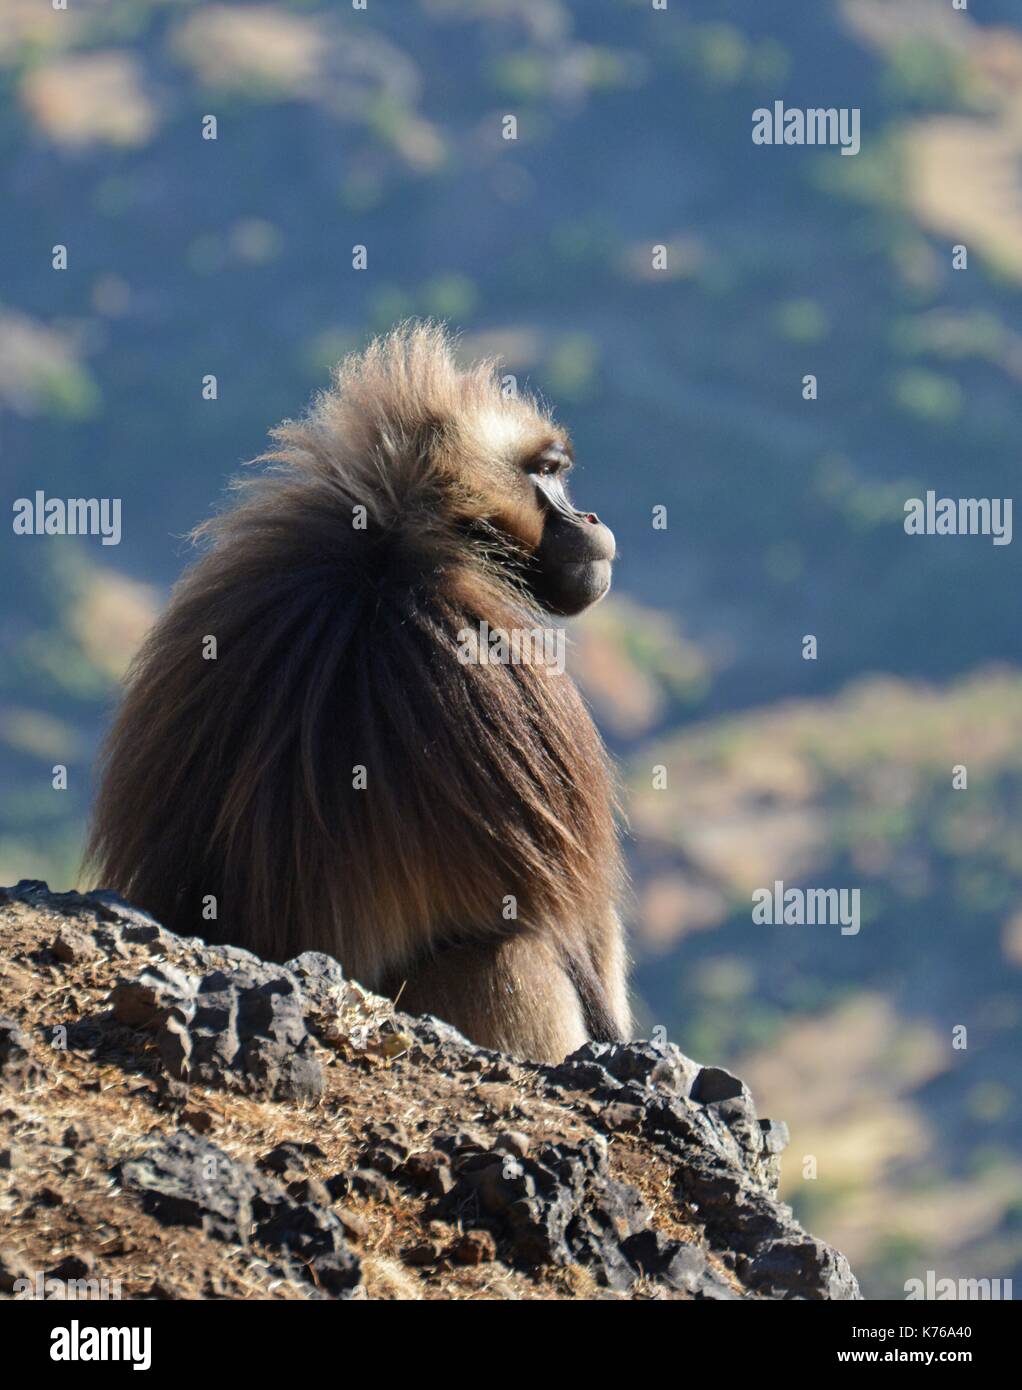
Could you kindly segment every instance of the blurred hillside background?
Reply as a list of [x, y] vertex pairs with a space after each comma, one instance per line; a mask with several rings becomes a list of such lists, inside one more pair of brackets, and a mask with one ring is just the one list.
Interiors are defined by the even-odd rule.
[[[847, 1252], [869, 1297], [901, 1296], [908, 1276], [1022, 1277], [1022, 1112], [1016, 1087], [1022, 1031], [1022, 687], [1018, 544], [904, 535], [903, 501], [925, 493], [1005, 497], [1015, 492], [1022, 370], [1022, 31], [1017, 0], [988, 0], [957, 13], [949, 0], [671, 0], [665, 13], [643, 0], [370, 0], [364, 14], [339, 0], [257, 4], [178, 0], [0, 0], [0, 459], [5, 495], [122, 497], [124, 542], [11, 536], [0, 549], [0, 883], [31, 876], [74, 885], [95, 750], [123, 667], [188, 555], [185, 537], [279, 418], [298, 413], [340, 354], [409, 313], [439, 316], [464, 329], [466, 355], [492, 350], [552, 401], [577, 441], [576, 493], [611, 522], [621, 543], [615, 595], [576, 627], [573, 662], [624, 771], [631, 827], [632, 927], [643, 1030], [659, 1025], [695, 1057], [732, 1066], [752, 1084], [762, 1111], [791, 1122], [784, 1191], [809, 1227]], [[751, 925], [750, 892], [778, 877], [789, 884], [862, 887], [863, 931]], [[862, 152], [752, 145], [751, 111], [774, 102], [862, 108]], [[53, 764], [69, 765], [69, 791], [51, 790]], [[820, 400], [802, 400], [803, 374], [819, 376]], [[351, 270], [353, 244], [368, 246], [368, 271]], [[952, 791], [952, 765], [968, 766], [968, 791]], [[952, 270], [953, 244], [968, 246], [968, 271]], [[219, 400], [201, 399], [204, 374], [217, 374]], [[68, 245], [68, 271], [50, 268], [56, 243]], [[801, 659], [805, 633], [819, 638], [819, 660]], [[218, 116], [218, 140], [200, 139], [205, 114]], [[650, 529], [655, 505], [667, 505], [669, 530]], [[667, 271], [650, 269], [656, 243], [668, 246]], [[518, 141], [500, 139], [507, 113], [518, 117]], [[651, 789], [656, 764], [669, 767], [668, 790]], [[952, 1050], [954, 1026], [968, 1027], [968, 1050]]]

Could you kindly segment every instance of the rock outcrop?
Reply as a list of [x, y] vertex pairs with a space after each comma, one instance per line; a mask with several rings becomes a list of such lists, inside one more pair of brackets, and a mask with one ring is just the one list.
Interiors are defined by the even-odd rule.
[[90, 1279], [123, 1297], [855, 1299], [859, 1288], [843, 1256], [804, 1232], [776, 1196], [779, 1157], [788, 1138], [784, 1124], [758, 1119], [748, 1090], [725, 1070], [698, 1065], [669, 1043], [589, 1044], [556, 1066], [539, 1066], [473, 1046], [443, 1022], [406, 1016], [344, 977], [335, 960], [311, 952], [278, 966], [242, 950], [175, 936], [111, 893], [51, 894], [44, 884], [26, 881], [0, 894], [0, 1298], [36, 1296], [44, 1279]]

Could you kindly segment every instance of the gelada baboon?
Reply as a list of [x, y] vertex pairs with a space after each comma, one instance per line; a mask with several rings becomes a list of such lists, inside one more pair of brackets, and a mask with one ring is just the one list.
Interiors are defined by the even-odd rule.
[[505, 394], [491, 363], [461, 371], [442, 328], [413, 324], [346, 360], [305, 419], [280, 425], [262, 471], [235, 484], [238, 503], [197, 529], [206, 551], [184, 575], [129, 672], [123, 704], [106, 746], [89, 854], [97, 881], [129, 897], [175, 931], [238, 944], [277, 961], [311, 948], [333, 954], [351, 977], [382, 993], [401, 994], [401, 1008], [444, 1018], [480, 1044], [539, 1060], [559, 1059], [584, 1041], [628, 1036], [624, 949], [617, 911], [620, 861], [606, 752], [575, 686], [538, 661], [465, 660], [467, 631], [533, 632], [546, 614], [574, 615], [606, 593], [616, 543], [607, 527], [569, 502], [563, 481], [573, 453], [564, 432], [532, 401]]

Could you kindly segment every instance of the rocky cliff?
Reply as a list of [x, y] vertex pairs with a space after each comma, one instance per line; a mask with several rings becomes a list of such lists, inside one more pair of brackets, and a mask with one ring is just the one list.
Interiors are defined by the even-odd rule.
[[51, 894], [43, 883], [25, 881], [0, 893], [0, 1296], [37, 1296], [43, 1281], [91, 1280], [125, 1298], [498, 1298], [855, 1299], [859, 1288], [843, 1256], [804, 1232], [775, 1196], [785, 1125], [757, 1118], [748, 1090], [725, 1070], [696, 1064], [670, 1044], [588, 1045], [557, 1066], [537, 1066], [475, 1047], [442, 1022], [408, 1016], [344, 978], [335, 960], [311, 952], [283, 965], [265, 963], [244, 950], [176, 937], [111, 893]]

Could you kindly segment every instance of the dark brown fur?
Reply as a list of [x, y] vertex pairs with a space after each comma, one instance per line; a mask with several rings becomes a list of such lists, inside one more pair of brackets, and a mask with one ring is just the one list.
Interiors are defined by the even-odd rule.
[[[573, 683], [538, 666], [461, 664], [456, 634], [486, 618], [494, 628], [536, 627], [516, 564], [538, 544], [544, 519], [520, 469], [522, 456], [563, 435], [533, 402], [503, 397], [490, 365], [460, 372], [441, 329], [420, 326], [401, 330], [346, 363], [305, 419], [280, 426], [265, 469], [237, 484], [238, 504], [198, 529], [207, 551], [183, 576], [130, 670], [124, 700], [108, 741], [89, 848], [96, 879], [135, 901], [176, 931], [239, 944], [279, 961], [311, 948], [328, 952], [367, 987], [403, 992], [402, 1008], [435, 1013], [483, 1044], [539, 1059], [556, 1059], [591, 1035], [623, 1035], [628, 1029], [621, 933], [615, 907], [621, 873], [609, 773], [602, 743]], [[352, 529], [353, 506], [368, 508], [368, 529]], [[205, 636], [217, 638], [218, 660], [202, 659]], [[353, 789], [353, 767], [367, 768], [367, 789]], [[517, 899], [517, 920], [504, 920], [505, 896]], [[217, 899], [216, 921], [202, 916], [206, 896]]]

